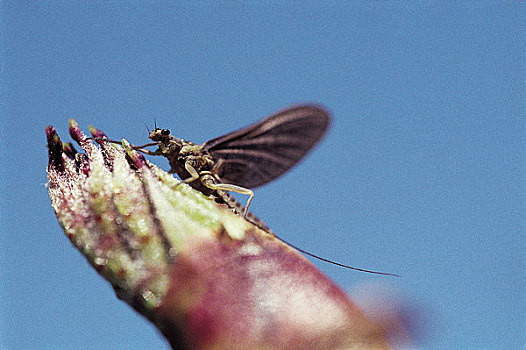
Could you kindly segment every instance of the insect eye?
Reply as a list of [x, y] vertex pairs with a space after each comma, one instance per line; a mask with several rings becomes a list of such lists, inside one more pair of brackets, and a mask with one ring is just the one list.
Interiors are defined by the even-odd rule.
[[162, 129], [161, 131], [161, 135], [166, 135], [164, 136], [170, 135], [170, 130], [166, 129]]

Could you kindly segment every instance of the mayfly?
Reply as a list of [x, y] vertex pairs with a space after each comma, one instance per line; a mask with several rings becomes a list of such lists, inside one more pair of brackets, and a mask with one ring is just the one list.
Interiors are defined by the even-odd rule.
[[[279, 177], [300, 161], [324, 135], [330, 123], [329, 113], [320, 107], [312, 105], [300, 105], [280, 111], [252, 125], [205, 142], [201, 144], [195, 144], [172, 135], [170, 130], [157, 128], [149, 132], [149, 139], [154, 142], [133, 148], [149, 155], [159, 155], [167, 158], [171, 168], [169, 172], [178, 174], [182, 181], [208, 196], [212, 196], [216, 201], [224, 203], [237, 214], [300, 252], [323, 261], [354, 270], [385, 275], [393, 274], [360, 269], [334, 262], [305, 251], [279, 238], [260, 220], [248, 210], [254, 196], [252, 189], [265, 184]], [[244, 194], [249, 196], [244, 208], [229, 192]], [[158, 146], [157, 150], [151, 151], [143, 147]]]
[[199, 145], [173, 136], [168, 129], [156, 128], [149, 133], [149, 138], [155, 142], [141, 146], [142, 147], [158, 145], [157, 151], [141, 150], [150, 155], [161, 155], [167, 158], [171, 167], [169, 173], [177, 173], [183, 182], [209, 196], [218, 190], [235, 192], [249, 196], [242, 215], [247, 216], [249, 206], [254, 196], [252, 189], [268, 183], [283, 174], [297, 163], [317, 143], [327, 130], [330, 120], [327, 112], [316, 106], [298, 106], [281, 111], [253, 125], [211, 140]]

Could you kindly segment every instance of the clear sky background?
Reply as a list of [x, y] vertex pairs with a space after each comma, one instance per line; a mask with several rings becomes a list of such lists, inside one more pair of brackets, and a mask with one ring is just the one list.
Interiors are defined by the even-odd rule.
[[[3, 1], [1, 5], [2, 74], [1, 177], [1, 349], [168, 349], [167, 344], [153, 326], [116, 298], [109, 284], [94, 271], [68, 241], [55, 218], [45, 189], [47, 156], [44, 127], [54, 124], [63, 140], [69, 141], [66, 121], [73, 116], [86, 132], [90, 122], [114, 138], [124, 137], [137, 144], [147, 141], [146, 124], [170, 128], [175, 135], [199, 143], [249, 124], [277, 110], [299, 102], [317, 102], [331, 110], [334, 122], [326, 138], [302, 163], [280, 179], [257, 190], [251, 209], [282, 237], [307, 250], [351, 265], [402, 274], [400, 279], [358, 273], [322, 263], [314, 263], [352, 295], [371, 284], [392, 290], [406, 303], [425, 315], [427, 325], [420, 349], [523, 349], [526, 343], [525, 182], [525, 30], [526, 6], [524, 2], [451, 2], [439, 4], [420, 2], [319, 2], [290, 6], [275, 2], [239, 4], [203, 2], [174, 5], [167, 2], [74, 2], [43, 2]], [[165, 159], [149, 158], [167, 170]]]

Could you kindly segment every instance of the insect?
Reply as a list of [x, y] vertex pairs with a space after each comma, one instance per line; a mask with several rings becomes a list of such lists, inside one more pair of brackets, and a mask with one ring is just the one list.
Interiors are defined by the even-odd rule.
[[254, 195], [252, 189], [274, 180], [295, 165], [319, 140], [327, 130], [330, 120], [327, 112], [319, 107], [308, 105], [304, 105], [283, 110], [252, 125], [225, 135], [213, 139], [199, 145], [173, 136], [168, 129], [156, 128], [149, 133], [149, 138], [155, 142], [144, 146], [158, 145], [158, 149], [154, 151], [140, 149], [146, 154], [166, 156], [171, 167], [169, 173], [177, 173], [184, 183], [188, 184], [206, 195], [211, 195], [217, 190], [235, 192], [249, 196], [242, 215], [246, 217]]
[[[297, 250], [312, 257], [343, 267], [366, 272], [387, 275], [392, 274], [361, 269], [352, 267], [331, 261], [300, 249], [278, 237], [264, 223], [248, 210], [254, 196], [253, 188], [263, 185], [279, 177], [300, 161], [324, 135], [330, 123], [329, 113], [322, 108], [312, 105], [299, 105], [278, 112], [254, 124], [233, 132], [199, 144], [190, 142], [172, 135], [170, 130], [157, 128], [149, 132], [149, 139], [154, 142], [133, 148], [150, 155], [167, 157], [171, 168], [169, 172], [178, 174], [182, 181], [208, 196], [212, 197], [217, 201], [225, 204], [237, 214], [242, 216], [248, 221]], [[244, 208], [229, 192], [248, 195], [249, 197]], [[158, 146], [154, 152], [143, 148], [150, 146]]]

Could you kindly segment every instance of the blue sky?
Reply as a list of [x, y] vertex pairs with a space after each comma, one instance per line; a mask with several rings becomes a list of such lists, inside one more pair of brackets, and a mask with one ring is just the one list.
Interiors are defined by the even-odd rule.
[[[287, 175], [257, 190], [251, 209], [282, 237], [305, 249], [350, 265], [402, 274], [401, 279], [362, 274], [315, 261], [316, 265], [351, 294], [367, 284], [386, 285], [425, 315], [428, 325], [420, 349], [520, 349], [526, 344], [525, 178], [525, 3], [516, 2], [459, 2], [438, 4], [422, 2], [315, 2], [293, 7], [276, 2], [236, 4], [146, 2], [112, 3], [25, 2], [3, 1], [2, 5], [2, 98], [1, 225], [1, 310], [0, 349], [165, 349], [169, 348], [154, 327], [116, 298], [109, 284], [99, 277], [67, 240], [54, 217], [44, 184], [47, 158], [44, 127], [54, 124], [63, 140], [68, 140], [67, 119], [74, 117], [85, 131], [91, 123], [115, 138], [125, 137], [136, 145], [147, 141], [146, 124], [170, 128], [175, 135], [199, 143], [251, 123], [279, 109], [302, 101], [324, 104], [333, 114], [333, 126], [320, 146]], [[167, 161], [155, 158], [150, 160], [168, 170]]]

